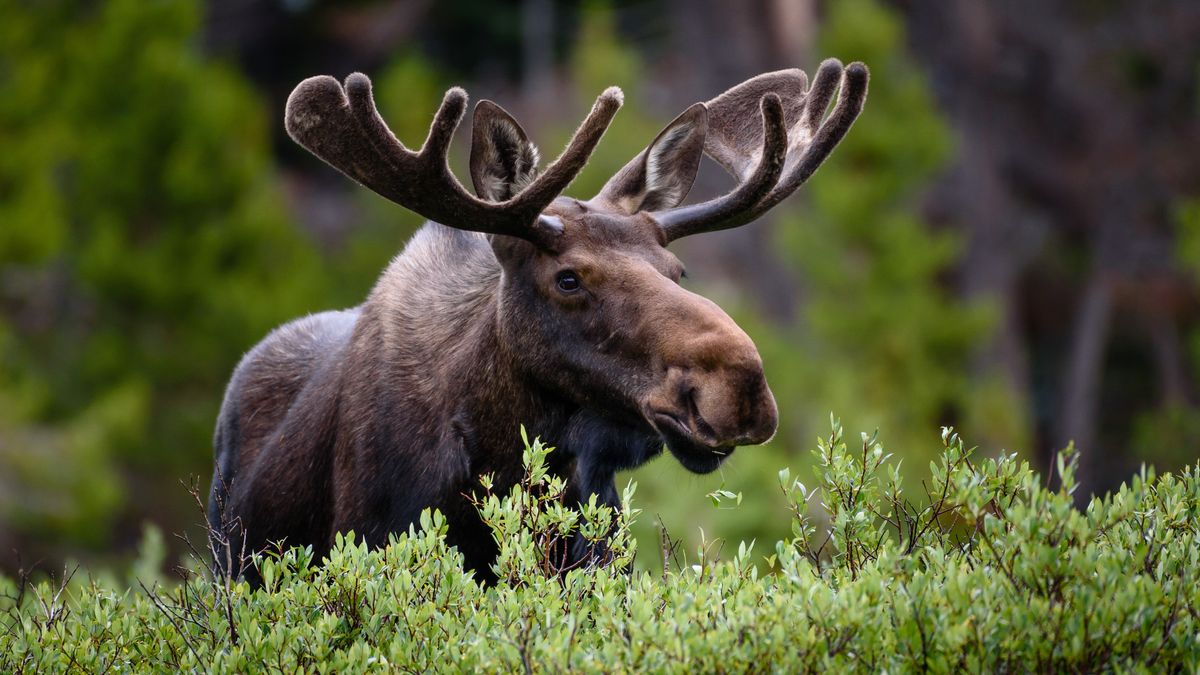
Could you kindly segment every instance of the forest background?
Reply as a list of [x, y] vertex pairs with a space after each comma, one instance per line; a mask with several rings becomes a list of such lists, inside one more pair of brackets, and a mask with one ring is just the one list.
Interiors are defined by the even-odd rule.
[[[282, 129], [282, 106], [291, 87], [308, 75], [365, 72], [374, 77], [382, 113], [403, 140], [417, 142], [448, 85], [508, 107], [552, 157], [598, 92], [612, 83], [625, 89], [627, 103], [570, 194], [587, 198], [679, 111], [757, 73], [791, 66], [812, 72], [823, 57], [866, 61], [873, 73], [867, 109], [838, 151], [799, 194], [756, 225], [680, 242], [692, 288], [719, 301], [756, 339], [781, 408], [781, 432], [768, 446], [741, 450], [717, 475], [695, 478], [665, 457], [628, 476], [639, 483], [640, 537], [654, 539], [660, 522], [675, 537], [775, 541], [790, 525], [776, 471], [809, 472], [811, 448], [834, 410], [849, 430], [881, 429], [907, 472], [919, 477], [940, 448], [938, 427], [952, 424], [989, 453], [1015, 450], [1051, 479], [1053, 453], [1073, 441], [1082, 449], [1077, 500], [1108, 492], [1145, 463], [1171, 471], [1200, 457], [1200, 5], [1194, 2], [849, 0], [442, 1], [196, 0], [0, 1], [0, 571], [69, 560], [120, 565], [148, 532], [195, 532], [201, 518], [184, 486], [196, 479], [205, 490], [211, 466], [211, 432], [225, 383], [239, 357], [274, 326], [299, 315], [357, 304], [421, 220], [353, 184], [291, 143]], [[728, 187], [729, 179], [708, 164], [690, 198], [703, 199]], [[711, 508], [706, 495], [741, 494], [738, 509]], [[464, 177], [465, 136], [454, 161]]]

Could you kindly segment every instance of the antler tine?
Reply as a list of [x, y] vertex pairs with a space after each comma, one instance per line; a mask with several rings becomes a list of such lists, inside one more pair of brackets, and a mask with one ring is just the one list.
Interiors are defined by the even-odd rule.
[[468, 96], [462, 88], [453, 87], [445, 93], [442, 102], [435, 116], [424, 144], [418, 154], [428, 162], [434, 162], [441, 166], [446, 166], [449, 147], [454, 133], [457, 129], [466, 111]]
[[289, 97], [285, 115], [286, 130], [294, 140], [333, 167], [381, 195], [429, 219], [455, 228], [523, 238], [550, 248], [560, 232], [538, 220], [538, 215], [580, 171], [621, 104], [621, 93], [614, 88], [603, 93], [561, 157], [542, 176], [516, 197], [504, 202], [488, 202], [469, 194], [449, 169], [447, 154], [451, 139], [464, 114], [468, 96], [458, 86], [447, 90], [420, 151], [413, 152], [397, 139], [380, 116], [374, 102], [370, 79], [358, 72], [348, 76], [344, 87], [328, 75], [310, 78], [300, 83]]
[[824, 117], [829, 104], [837, 90], [844, 69], [841, 61], [835, 58], [830, 58], [822, 62], [814, 79], [813, 84], [804, 101], [804, 105], [800, 117], [797, 141], [806, 142], [810, 140], [815, 136]]
[[569, 185], [583, 168], [617, 112], [623, 103], [623, 92], [617, 87], [609, 87], [597, 99], [588, 115], [574, 134], [562, 154], [525, 188], [508, 202], [516, 208], [530, 212], [534, 218]]
[[735, 227], [749, 221], [741, 219], [742, 214], [749, 213], [754, 205], [764, 198], [779, 180], [786, 159], [787, 135], [782, 102], [776, 93], [771, 92], [764, 95], [760, 101], [763, 132], [763, 141], [760, 160], [753, 172], [733, 191], [721, 197], [704, 202], [659, 212], [653, 214], [668, 241], [699, 232]]
[[292, 139], [332, 166], [368, 188], [394, 201], [403, 200], [403, 194], [396, 191], [397, 186], [386, 180], [388, 172], [379, 170], [375, 149], [364, 133], [359, 133], [359, 124], [351, 114], [348, 98], [340, 83], [330, 76], [315, 76], [302, 81], [288, 97], [285, 114], [285, 128]]
[[[721, 198], [703, 204], [683, 207], [654, 214], [661, 225], [668, 241], [692, 234], [735, 227], [753, 221], [787, 197], [808, 179], [825, 160], [848, 131], [861, 112], [866, 97], [869, 73], [865, 65], [855, 62], [844, 68], [837, 59], [828, 59], [822, 63], [813, 82], [801, 101], [785, 102], [789, 118], [795, 113], [799, 116], [789, 136], [780, 143], [787, 155], [782, 170], [774, 173], [778, 181], [759, 193], [759, 198], [739, 210], [700, 208], [727, 199]], [[730, 158], [735, 152], [747, 157], [752, 151], [738, 134], [731, 134], [736, 138], [706, 148], [706, 152], [718, 160], [738, 178], [745, 176], [744, 164], [731, 163]], [[796, 76], [784, 77], [790, 70], [751, 79], [710, 102], [736, 110], [739, 90], [760, 80], [791, 86], [799, 80]], [[840, 82], [838, 101], [827, 119], [821, 120]], [[741, 192], [751, 179], [747, 178], [727, 198]], [[764, 129], [763, 161], [768, 153], [767, 135]]]
[[[864, 64], [856, 62], [846, 67], [841, 78], [841, 87], [836, 105], [793, 166], [789, 167], [781, 181], [755, 209], [755, 218], [776, 205], [805, 183], [827, 158], [844, 137], [863, 109], [868, 88], [869, 72]], [[815, 126], [832, 96], [834, 82], [830, 77], [827, 91], [821, 89], [821, 73], [819, 73], [814, 84], [811, 104], [806, 107], [801, 123], [811, 119], [810, 125]], [[835, 62], [838, 69], [842, 66], [832, 59], [822, 65], [822, 72], [830, 61]]]

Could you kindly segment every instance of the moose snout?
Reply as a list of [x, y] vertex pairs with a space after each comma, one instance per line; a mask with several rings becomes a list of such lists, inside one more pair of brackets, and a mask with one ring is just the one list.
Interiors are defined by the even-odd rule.
[[705, 472], [717, 468], [710, 460], [713, 455], [724, 459], [734, 447], [764, 443], [775, 434], [778, 423], [778, 411], [774, 397], [767, 383], [761, 358], [751, 338], [713, 302], [673, 284], [659, 287], [662, 312], [655, 315], [647, 337], [657, 353], [657, 377], [648, 390], [642, 405], [647, 418], [664, 438], [668, 447], [689, 467]]
[[683, 362], [668, 367], [665, 380], [652, 408], [657, 421], [687, 435], [693, 442], [712, 448], [726, 448], [764, 443], [774, 435], [778, 424], [778, 411], [774, 397], [767, 383], [760, 358], [751, 343], [748, 350], [744, 345], [722, 342], [708, 344]]
[[686, 412], [686, 422], [695, 437], [708, 445], [723, 447], [765, 443], [775, 434], [778, 422], [777, 407], [760, 363], [718, 367], [710, 370], [694, 369], [682, 375], [677, 394]]

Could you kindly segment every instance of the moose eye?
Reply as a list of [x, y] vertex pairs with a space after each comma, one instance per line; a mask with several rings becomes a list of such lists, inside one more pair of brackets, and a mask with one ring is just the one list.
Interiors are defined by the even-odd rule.
[[565, 271], [558, 273], [556, 279], [557, 288], [562, 292], [571, 293], [577, 291], [581, 288], [581, 284], [577, 274], [572, 271]]

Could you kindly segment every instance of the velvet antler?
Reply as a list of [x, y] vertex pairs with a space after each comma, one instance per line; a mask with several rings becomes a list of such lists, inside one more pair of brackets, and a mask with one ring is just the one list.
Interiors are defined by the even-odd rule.
[[503, 202], [484, 201], [468, 193], [450, 170], [447, 160], [448, 145], [466, 109], [467, 93], [457, 86], [446, 92], [423, 146], [417, 151], [410, 150], [394, 136], [375, 108], [370, 79], [359, 72], [347, 77], [344, 87], [330, 76], [318, 76], [302, 81], [289, 96], [285, 116], [285, 128], [295, 141], [338, 170], [377, 193], [429, 219], [459, 229], [520, 237], [548, 248], [559, 234], [552, 221], [538, 218], [544, 208], [568, 186], [585, 164], [623, 101], [621, 91], [613, 86], [602, 93], [560, 157], [516, 195]]
[[[751, 222], [786, 198], [809, 178], [839, 143], [860, 113], [866, 97], [869, 74], [865, 65], [855, 62], [844, 68], [836, 58], [823, 61], [810, 89], [804, 72], [794, 69], [763, 74], [734, 87], [708, 102], [709, 128], [704, 150], [739, 181], [738, 187], [726, 195], [705, 202], [652, 213], [669, 241], [693, 234], [735, 227]], [[825, 119], [825, 111], [840, 83], [840, 93], [833, 111]], [[762, 110], [761, 132], [755, 121], [754, 106]]]

